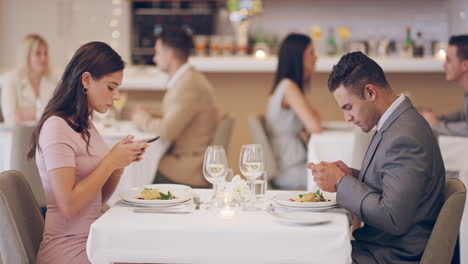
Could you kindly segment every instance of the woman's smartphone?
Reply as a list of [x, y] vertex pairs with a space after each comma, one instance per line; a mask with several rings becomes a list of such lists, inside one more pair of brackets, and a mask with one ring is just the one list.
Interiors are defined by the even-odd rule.
[[146, 141], [144, 142], [148, 143], [151, 143], [159, 139], [160, 137], [161, 136], [157, 136], [153, 138]]

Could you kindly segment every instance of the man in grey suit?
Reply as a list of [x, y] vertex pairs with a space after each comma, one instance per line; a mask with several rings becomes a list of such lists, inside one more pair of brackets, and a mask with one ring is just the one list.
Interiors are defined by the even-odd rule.
[[333, 94], [339, 106], [343, 109], [346, 121], [352, 122], [366, 133], [376, 126], [377, 130], [370, 144], [363, 161], [361, 171], [353, 170], [340, 161], [331, 163], [323, 162], [308, 165], [319, 188], [329, 192], [336, 192], [337, 203], [350, 211], [365, 224], [354, 232], [352, 258], [354, 263], [419, 263], [425, 247], [444, 201], [445, 179], [443, 162], [438, 145], [430, 127], [413, 106], [409, 99], [402, 95], [397, 96], [388, 83], [381, 67], [375, 62], [360, 52], [353, 52], [342, 57], [331, 73], [328, 82], [329, 89]]
[[460, 35], [456, 36], [452, 36], [449, 41], [449, 45], [446, 56], [446, 60], [444, 64], [445, 74], [446, 80], [451, 81], [455, 81], [461, 85], [464, 89], [464, 106], [463, 110], [446, 115], [437, 117], [433, 112], [426, 110], [421, 111], [421, 113], [435, 131], [442, 135], [459, 136], [468, 137], [468, 35]]

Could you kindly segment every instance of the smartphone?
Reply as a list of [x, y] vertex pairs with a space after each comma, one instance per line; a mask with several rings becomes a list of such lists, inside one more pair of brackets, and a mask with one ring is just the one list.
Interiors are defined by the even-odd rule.
[[148, 143], [151, 143], [159, 139], [160, 137], [161, 136], [157, 136], [153, 138], [146, 141], [144, 142]]

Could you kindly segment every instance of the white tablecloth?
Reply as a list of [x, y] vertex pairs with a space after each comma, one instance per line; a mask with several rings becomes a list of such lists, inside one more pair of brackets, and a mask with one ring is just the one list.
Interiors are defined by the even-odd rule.
[[[133, 187], [140, 186], [152, 183], [159, 161], [169, 146], [168, 142], [160, 139], [157, 141], [150, 144], [140, 162], [134, 163], [127, 167], [114, 194], [108, 199], [108, 204], [112, 205], [120, 199], [119, 195], [120, 191]], [[136, 139], [141, 139], [154, 137], [154, 135], [142, 132], [136, 129], [128, 122], [119, 122], [115, 128], [104, 128], [98, 125], [95, 125], [103, 137], [108, 146], [112, 147], [127, 135], [134, 135]], [[5, 171], [10, 169], [12, 134], [10, 130], [0, 126], [0, 172]]]
[[[340, 159], [352, 167], [360, 169], [361, 164], [355, 161], [356, 165], [351, 163], [354, 144], [354, 133], [350, 130], [343, 130], [339, 131], [330, 130], [311, 137], [308, 144], [308, 162], [333, 161]], [[444, 163], [446, 170], [459, 171], [459, 178], [468, 188], [468, 138], [461, 137], [439, 136], [439, 144]], [[466, 203], [460, 231], [461, 255], [462, 264], [468, 264], [468, 203]], [[308, 175], [308, 190], [314, 190], [316, 187], [309, 170]]]
[[[348, 218], [346, 214], [340, 213], [323, 213], [332, 220], [326, 224], [312, 225], [298, 225], [282, 224], [274, 217], [264, 211], [243, 212], [236, 218], [229, 220], [222, 220], [209, 211], [203, 208], [190, 214], [181, 215], [173, 214], [138, 214], [133, 212], [134, 207], [117, 204], [108, 211], [91, 226], [87, 247], [87, 254], [93, 264], [108, 264], [112, 262], [187, 263], [329, 263], [351, 263], [351, 249]], [[201, 195], [201, 200], [206, 201], [211, 194], [211, 190], [197, 190]], [[268, 191], [268, 197], [277, 192]]]

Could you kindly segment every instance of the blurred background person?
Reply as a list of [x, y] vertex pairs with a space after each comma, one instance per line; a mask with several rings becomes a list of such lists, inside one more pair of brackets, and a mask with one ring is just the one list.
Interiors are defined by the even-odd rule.
[[20, 47], [19, 53], [19, 64], [17, 69], [5, 75], [1, 91], [1, 110], [6, 124], [11, 126], [17, 123], [36, 120], [40, 117], [45, 106], [51, 97], [57, 83], [51, 76], [48, 60], [48, 45], [44, 38], [36, 34], [29, 34], [23, 40]]
[[202, 168], [205, 150], [212, 141], [219, 119], [219, 115], [213, 88], [211, 84], [207, 78], [187, 63], [193, 44], [192, 36], [186, 31], [178, 27], [171, 27], [163, 30], [157, 38], [155, 45], [155, 54], [153, 59], [161, 71], [168, 73], [170, 77], [167, 90], [162, 101], [162, 118], [152, 118], [151, 114], [141, 106], [137, 107], [132, 115], [133, 122], [142, 130], [155, 134], [160, 135], [162, 139], [173, 143], [170, 148], [160, 161], [154, 183], [172, 183], [185, 184], [194, 187], [210, 187], [202, 173]]
[[464, 106], [462, 110], [443, 116], [436, 116], [431, 110], [422, 110], [421, 113], [435, 131], [442, 135], [459, 136], [468, 137], [468, 35], [460, 35], [456, 36], [452, 36], [449, 41], [449, 46], [447, 50], [444, 66], [446, 80], [451, 81], [455, 81], [464, 88]]
[[315, 64], [317, 59], [311, 39], [305, 35], [292, 33], [288, 35], [283, 41], [280, 47], [278, 64], [270, 101], [266, 113], [266, 127], [270, 140], [279, 168], [279, 172], [272, 182], [273, 187], [281, 189], [306, 189], [307, 173], [306, 167], [307, 157], [306, 143], [311, 133], [320, 133], [322, 130], [320, 116], [318, 112], [306, 97], [305, 92], [309, 80], [312, 74], [315, 70]]

